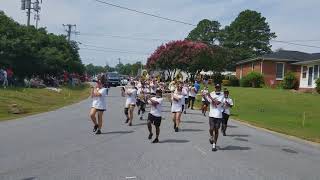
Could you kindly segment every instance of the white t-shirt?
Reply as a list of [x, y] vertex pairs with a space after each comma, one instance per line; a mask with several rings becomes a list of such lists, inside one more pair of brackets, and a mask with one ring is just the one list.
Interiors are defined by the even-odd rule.
[[174, 112], [182, 112], [182, 108], [184, 96], [180, 94], [181, 95], [177, 94], [174, 94], [175, 97], [179, 99], [179, 101], [177, 101], [173, 100], [173, 97], [172, 100], [172, 106], [171, 111]]
[[[207, 94], [209, 91], [206, 89], [204, 89], [200, 92], [203, 94]], [[206, 101], [205, 100], [202, 96], [202, 102]]]
[[211, 99], [208, 96], [207, 99], [210, 103], [210, 108], [209, 117], [218, 118], [222, 118], [223, 106], [222, 101], [223, 97], [223, 95], [221, 92], [220, 95], [216, 95], [216, 94], [217, 93], [214, 92], [210, 93], [210, 94], [212, 98], [218, 100], [216, 101], [222, 102], [219, 105], [215, 105], [213, 104]]
[[150, 99], [148, 102], [150, 105], [151, 103], [151, 107], [150, 114], [151, 114], [156, 117], [161, 117], [162, 107], [163, 98], [152, 97], [151, 99], [154, 101], [156, 101], [160, 104], [155, 105], [157, 106], [152, 105]]
[[107, 89], [105, 88], [101, 88], [103, 89], [99, 89], [98, 91], [101, 95], [102, 96], [94, 97], [93, 96], [92, 106], [93, 108], [101, 110], [105, 110], [106, 108], [106, 104], [105, 97], [107, 94]]
[[230, 110], [231, 108], [225, 104], [227, 103], [232, 106], [233, 106], [233, 101], [230, 97], [226, 98], [224, 96], [222, 100], [223, 104], [223, 110], [224, 108], [223, 112], [226, 114], [230, 115]]
[[189, 88], [185, 86], [182, 88], [182, 96], [183, 94], [185, 98], [188, 98], [189, 90]]
[[189, 96], [194, 97], [196, 97], [196, 92], [194, 91], [196, 91], [195, 87], [191, 87], [189, 92]]
[[129, 88], [131, 89], [127, 89], [126, 92], [127, 93], [131, 94], [132, 95], [127, 95], [126, 103], [126, 107], [129, 107], [129, 105], [135, 105], [136, 103], [137, 94], [137, 90], [134, 88]]

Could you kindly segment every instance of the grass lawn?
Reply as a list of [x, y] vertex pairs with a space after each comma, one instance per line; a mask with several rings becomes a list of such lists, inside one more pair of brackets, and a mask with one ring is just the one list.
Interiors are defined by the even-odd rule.
[[[89, 91], [89, 86], [82, 86], [78, 87], [72, 88], [67, 87], [63, 87], [60, 93], [52, 91], [45, 89], [19, 88], [0, 89], [0, 120], [6, 120], [13, 119], [30, 115], [48, 111], [54, 110], [67, 105], [78, 102], [81, 100], [88, 98], [90, 90]], [[17, 115], [8, 113], [9, 105], [13, 105], [11, 104], [16, 104], [21, 107], [25, 112], [22, 114]]]
[[[238, 120], [250, 123], [250, 124], [297, 137], [320, 143], [320, 94], [295, 93], [287, 90], [271, 89], [261, 88], [257, 89], [253, 88], [228, 87], [231, 97], [235, 101], [235, 105], [232, 111], [232, 118]], [[196, 103], [199, 108], [201, 99], [199, 96]], [[210, 90], [214, 89], [210, 86]]]

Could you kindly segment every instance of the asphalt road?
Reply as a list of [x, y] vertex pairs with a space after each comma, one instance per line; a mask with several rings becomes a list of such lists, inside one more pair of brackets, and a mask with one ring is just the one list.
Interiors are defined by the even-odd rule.
[[124, 98], [120, 97], [119, 89], [113, 88], [107, 98], [108, 109], [104, 115], [105, 123], [102, 135], [97, 136], [92, 133], [92, 125], [88, 117], [88, 113], [91, 101], [87, 100], [55, 111], [16, 120], [0, 122], [0, 180], [8, 180], [122, 180], [126, 179], [149, 180], [211, 180], [215, 179], [266, 180], [272, 179], [277, 180], [320, 180], [320, 150], [316, 147], [296, 141], [290, 140], [278, 135], [248, 127], [231, 120], [227, 138], [220, 136], [218, 144], [219, 148], [217, 152], [211, 152], [211, 146], [208, 141], [208, 120], [197, 111], [189, 110], [189, 114], [183, 116], [182, 132], [175, 133], [173, 129], [169, 111], [169, 103], [165, 104], [165, 118], [162, 122], [160, 140], [160, 144], [151, 144], [147, 138], [148, 134], [145, 120], [141, 121], [136, 118], [132, 127], [128, 127], [124, 122], [123, 108]]

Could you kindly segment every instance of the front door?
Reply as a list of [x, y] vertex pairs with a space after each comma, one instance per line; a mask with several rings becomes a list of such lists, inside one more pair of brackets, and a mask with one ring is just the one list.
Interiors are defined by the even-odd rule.
[[313, 67], [309, 67], [308, 74], [308, 86], [312, 86], [313, 78]]

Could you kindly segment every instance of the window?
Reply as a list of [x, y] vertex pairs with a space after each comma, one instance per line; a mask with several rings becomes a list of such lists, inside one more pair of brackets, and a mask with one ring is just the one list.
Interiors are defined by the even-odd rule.
[[284, 76], [284, 63], [276, 63], [276, 79], [279, 80], [283, 80]]
[[252, 71], [254, 71], [254, 63], [251, 64]]
[[319, 65], [314, 65], [314, 80], [318, 79], [319, 75]]
[[308, 69], [307, 66], [303, 66], [302, 71], [302, 78], [306, 78], [307, 77], [307, 73]]

